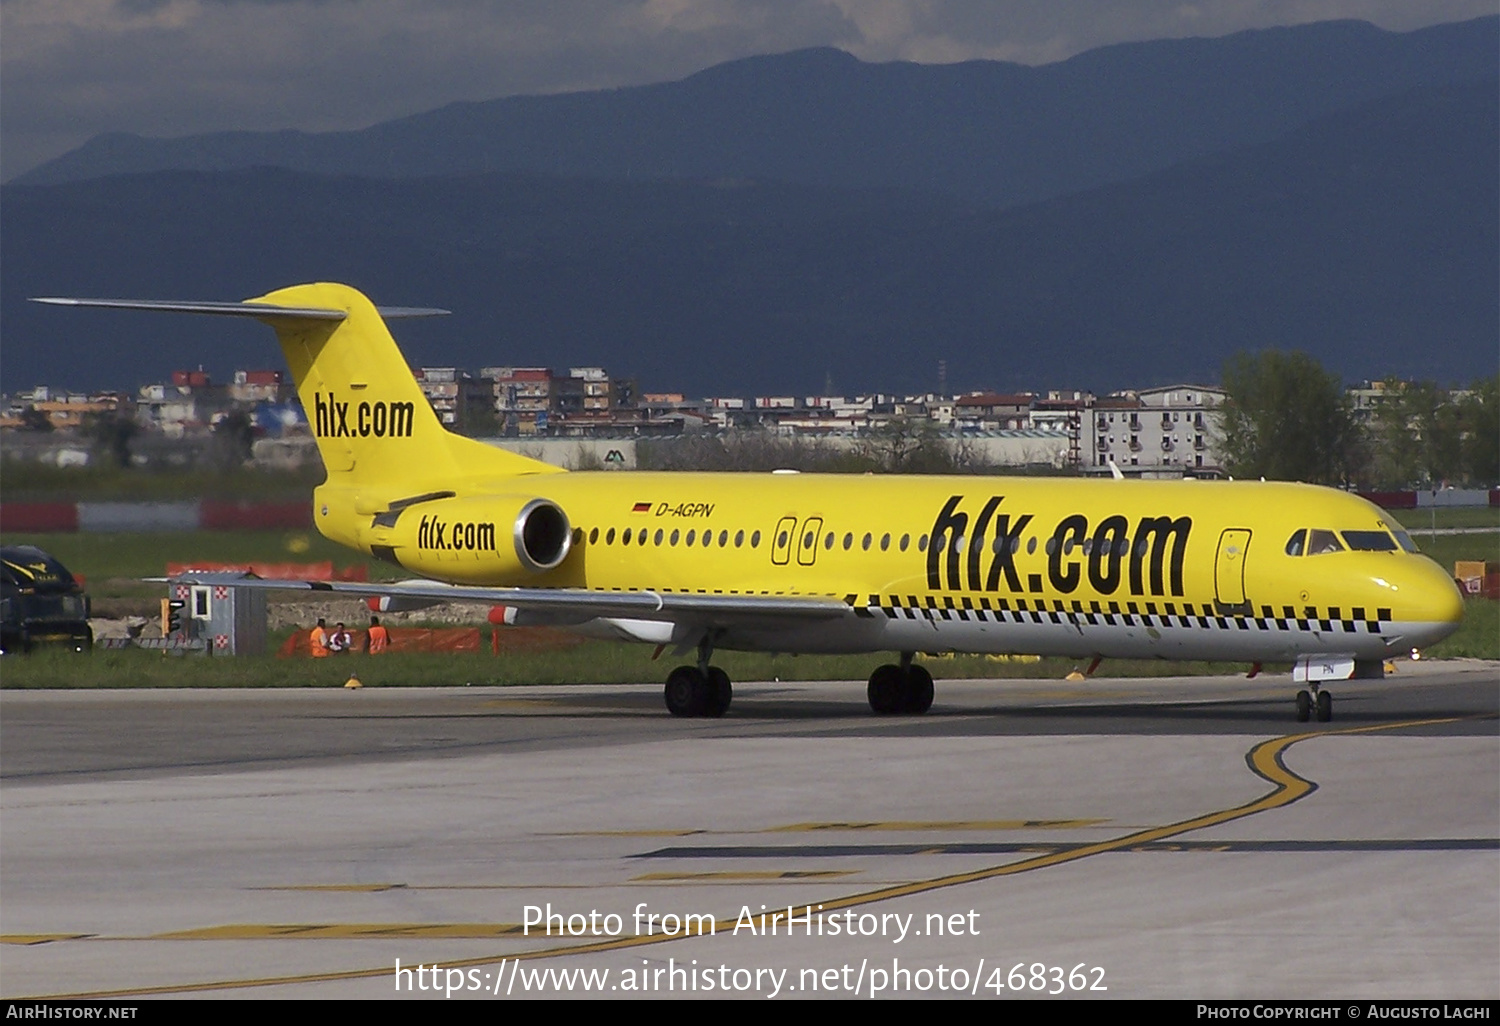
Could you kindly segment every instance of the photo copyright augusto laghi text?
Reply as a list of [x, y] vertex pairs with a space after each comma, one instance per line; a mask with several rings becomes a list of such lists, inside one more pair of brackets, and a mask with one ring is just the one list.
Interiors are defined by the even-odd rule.
[[[941, 993], [997, 996], [1007, 991], [1041, 995], [1108, 991], [1105, 968], [1081, 962], [1070, 966], [976, 955], [971, 961], [919, 964], [911, 958], [864, 959], [795, 968], [744, 967], [693, 958], [641, 958], [639, 967], [604, 968], [581, 965], [529, 965], [526, 958], [505, 957], [479, 968], [395, 961], [394, 980], [397, 992], [502, 996], [554, 993], [756, 993], [771, 998], [790, 993], [864, 995]], [[557, 911], [549, 904], [524, 906], [521, 933], [528, 937], [601, 941], [717, 936], [750, 937], [758, 940], [879, 938], [897, 946], [921, 937], [981, 937], [980, 914], [974, 910], [926, 914], [889, 912], [826, 911], [821, 904], [753, 909], [746, 904], [732, 920], [705, 913], [661, 913], [640, 902], [630, 916], [591, 910], [587, 913]]]

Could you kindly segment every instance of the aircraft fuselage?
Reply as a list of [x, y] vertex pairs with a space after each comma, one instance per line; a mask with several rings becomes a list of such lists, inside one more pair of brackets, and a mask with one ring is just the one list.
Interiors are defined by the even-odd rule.
[[[457, 584], [728, 595], [832, 597], [848, 603], [859, 616], [839, 624], [736, 625], [719, 633], [717, 647], [813, 652], [899, 650], [1289, 661], [1306, 654], [1339, 653], [1372, 660], [1427, 644], [1439, 624], [1445, 632], [1460, 602], [1449, 577], [1427, 558], [1405, 550], [1406, 536], [1379, 509], [1355, 496], [1313, 486], [1259, 482], [1169, 482], [993, 477], [924, 477], [779, 474], [670, 474], [597, 472], [506, 479], [504, 496], [485, 496], [483, 483], [453, 486], [453, 494], [406, 505], [395, 518], [360, 515], [334, 486], [319, 490], [318, 522], [324, 533], [428, 577]], [[540, 498], [565, 512], [571, 532], [563, 561], [544, 571], [517, 559], [517, 510]], [[1316, 554], [1288, 552], [1294, 534], [1332, 532], [1340, 548]]]

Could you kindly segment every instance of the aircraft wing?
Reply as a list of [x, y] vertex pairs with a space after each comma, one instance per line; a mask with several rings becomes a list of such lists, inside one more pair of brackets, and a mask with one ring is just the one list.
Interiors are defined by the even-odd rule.
[[440, 601], [483, 602], [556, 618], [577, 620], [618, 618], [666, 622], [688, 622], [706, 627], [724, 627], [792, 620], [805, 622], [854, 616], [853, 595], [844, 600], [828, 596], [764, 596], [709, 594], [693, 592], [620, 591], [462, 586], [430, 581], [411, 581], [396, 583], [308, 581], [254, 578], [230, 573], [187, 573], [171, 577], [171, 583], [336, 593], [354, 596], [392, 596]]

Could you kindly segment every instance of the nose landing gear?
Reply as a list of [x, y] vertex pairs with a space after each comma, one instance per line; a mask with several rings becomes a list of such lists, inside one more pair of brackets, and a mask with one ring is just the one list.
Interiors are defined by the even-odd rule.
[[1330, 694], [1320, 689], [1317, 683], [1312, 682], [1309, 690], [1299, 691], [1296, 697], [1296, 718], [1298, 722], [1308, 722], [1315, 710], [1317, 722], [1330, 722], [1332, 715], [1332, 699]]

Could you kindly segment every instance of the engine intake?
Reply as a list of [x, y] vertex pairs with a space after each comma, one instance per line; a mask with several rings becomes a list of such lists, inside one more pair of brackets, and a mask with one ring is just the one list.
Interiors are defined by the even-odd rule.
[[546, 499], [533, 499], [524, 506], [515, 519], [514, 538], [515, 551], [522, 564], [532, 571], [541, 572], [556, 568], [566, 559], [571, 547], [572, 529], [565, 512], [555, 504]]

